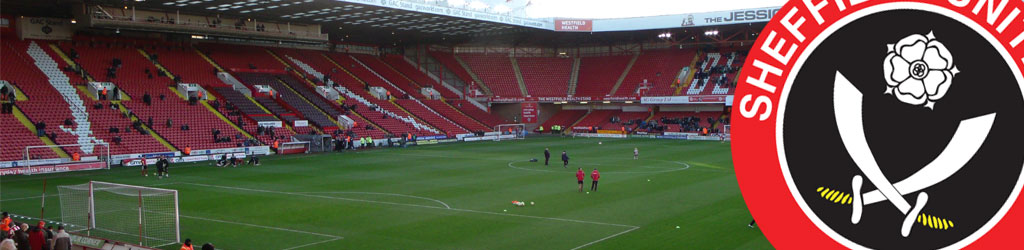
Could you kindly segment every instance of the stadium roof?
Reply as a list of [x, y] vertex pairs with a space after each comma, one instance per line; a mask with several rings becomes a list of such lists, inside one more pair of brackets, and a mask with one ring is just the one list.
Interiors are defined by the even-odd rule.
[[[558, 46], [567, 42], [574, 44], [598, 44], [650, 40], [658, 34], [654, 31], [685, 27], [684, 15], [652, 17], [663, 24], [645, 19], [641, 20], [628, 19], [587, 20], [588, 30], [562, 30], [555, 18], [532, 18], [513, 13], [541, 9], [545, 6], [556, 7], [568, 2], [579, 2], [585, 0], [51, 0], [5, 0], [1, 9], [6, 13], [34, 16], [72, 16], [70, 6], [81, 5], [125, 6], [135, 8], [161, 11], [249, 18], [266, 21], [319, 24], [332, 40], [338, 40], [386, 45], [402, 45], [426, 43], [458, 44], [463, 43], [520, 45], [524, 44]], [[696, 10], [710, 10], [714, 8], [694, 8], [698, 6], [728, 6], [717, 2], [760, 2], [751, 6], [770, 5], [757, 0], [719, 0], [713, 4], [699, 4], [695, 1], [634, 0], [639, 2], [648, 1], [662, 9], [684, 11], [679, 8], [663, 8], [667, 6], [688, 6]], [[497, 14], [492, 8], [474, 9], [473, 5], [497, 6], [499, 4], [519, 6], [505, 14]], [[556, 34], [552, 31], [601, 31], [652, 30], [647, 32], [608, 32], [580, 34]], [[580, 11], [610, 9], [597, 4], [610, 4], [608, 0], [593, 0], [592, 6], [581, 7]], [[697, 23], [693, 27], [708, 25], [726, 25], [735, 23]], [[648, 25], [648, 27], [632, 28], [632, 24]], [[53, 13], [54, 8], [67, 13]], [[466, 4], [453, 6], [460, 1]], [[705, 16], [697, 16], [699, 22]], [[775, 2], [780, 0], [769, 0], [765, 2]]]

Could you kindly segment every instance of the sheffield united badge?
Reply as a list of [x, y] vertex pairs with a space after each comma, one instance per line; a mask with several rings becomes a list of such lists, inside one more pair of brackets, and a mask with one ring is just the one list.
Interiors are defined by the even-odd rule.
[[771, 243], [778, 248], [861, 248], [884, 249], [988, 248], [1017, 247], [1024, 218], [1024, 203], [1020, 198], [1024, 177], [1024, 44], [1024, 0], [927, 0], [905, 1], [865, 0], [794, 0], [785, 5], [762, 32], [739, 76], [732, 124], [733, 156], [740, 188], [752, 214]]

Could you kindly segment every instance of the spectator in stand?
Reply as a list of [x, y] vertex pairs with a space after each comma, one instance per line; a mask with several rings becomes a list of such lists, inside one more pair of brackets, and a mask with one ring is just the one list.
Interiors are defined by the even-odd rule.
[[0, 241], [0, 250], [17, 250], [17, 249], [13, 240], [5, 237], [6, 238], [0, 238], [3, 241]]
[[14, 234], [13, 238], [18, 250], [31, 250], [29, 239], [28, 228], [28, 223], [22, 223]]
[[46, 135], [45, 130], [46, 126], [45, 122], [41, 122], [43, 121], [40, 122], [36, 124], [37, 133], [37, 137], [42, 137]]
[[12, 220], [9, 216], [8, 212], [2, 212], [2, 215], [0, 215], [0, 239], [6, 239], [10, 237], [9, 233], [13, 224]]
[[53, 250], [71, 250], [73, 245], [71, 241], [70, 236], [65, 230], [63, 225], [58, 225], [58, 228], [53, 240]]
[[45, 224], [43, 221], [40, 221], [36, 227], [31, 227], [29, 231], [29, 243], [31, 247], [31, 250], [43, 250], [45, 243], [45, 233], [43, 232]]
[[43, 249], [48, 250], [52, 249], [54, 236], [55, 236], [55, 233], [52, 226], [47, 226], [47, 228], [43, 231], [45, 235], [45, 237]]
[[152, 102], [152, 99], [149, 93], [147, 93], [149, 92], [145, 93], [143, 97], [143, 101], [147, 106], [151, 106]]
[[187, 238], [183, 244], [180, 250], [194, 250], [194, 249], [191, 243], [191, 239], [189, 239]]

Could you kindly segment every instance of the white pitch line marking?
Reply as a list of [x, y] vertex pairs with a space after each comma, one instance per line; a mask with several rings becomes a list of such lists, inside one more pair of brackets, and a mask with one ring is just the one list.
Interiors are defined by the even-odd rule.
[[335, 239], [330, 239], [322, 241], [310, 243], [293, 247], [287, 248], [283, 250], [289, 250], [316, 245], [325, 243], [333, 241], [339, 240], [342, 238], [333, 238]]
[[634, 227], [618, 233], [587, 243], [577, 247], [570, 249], [572, 250], [576, 250], [595, 244], [618, 236], [632, 231], [640, 228], [638, 227]]
[[[666, 161], [673, 163], [686, 166], [682, 168], [675, 168], [663, 170], [655, 171], [610, 171], [602, 172], [602, 174], [646, 174], [663, 173], [687, 170], [691, 168], [689, 164], [681, 162], [675, 161]], [[514, 163], [526, 162], [528, 161], [512, 161], [507, 164], [508, 167], [515, 169], [531, 171], [541, 172], [564, 173], [569, 173], [565, 171], [561, 171], [542, 169], [534, 169], [519, 167], [514, 165]], [[575, 163], [578, 165], [591, 166], [596, 165], [600, 166], [600, 164], [585, 164]], [[644, 167], [647, 168], [655, 168], [653, 167]]]
[[298, 192], [296, 193], [311, 194], [365, 194], [378, 195], [395, 196], [402, 197], [413, 198], [431, 201], [438, 203], [442, 205], [446, 208], [452, 208], [448, 204], [439, 200], [425, 197], [410, 195], [391, 193], [368, 192], [342, 191], [332, 191], [330, 192]]
[[182, 182], [179, 184], [184, 184], [235, 190], [254, 192], [270, 193], [286, 195], [304, 196], [308, 197], [329, 199], [353, 201], [372, 203], [393, 205], [440, 209], [467, 212], [496, 215], [529, 218], [579, 223], [623, 227], [628, 227], [632, 228], [638, 226], [609, 223], [559, 218], [524, 215], [473, 210], [454, 208], [448, 208], [437, 206], [431, 206], [412, 204], [389, 202], [366, 200], [345, 198], [319, 195], [315, 195], [291, 192], [245, 188], [195, 183]]

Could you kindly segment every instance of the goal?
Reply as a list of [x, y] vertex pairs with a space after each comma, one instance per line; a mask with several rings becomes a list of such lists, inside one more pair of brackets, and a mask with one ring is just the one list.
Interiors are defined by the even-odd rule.
[[524, 139], [526, 134], [526, 128], [525, 124], [501, 124], [495, 127], [495, 132], [499, 132], [498, 133], [494, 140], [497, 141], [512, 139]]
[[178, 203], [177, 190], [137, 186], [95, 181], [81, 184], [58, 186], [60, 201], [62, 223], [67, 224], [71, 232], [125, 242], [136, 242], [142, 246], [160, 247], [180, 242]]
[[721, 132], [721, 136], [723, 141], [731, 141], [731, 125], [723, 125], [722, 131]]

